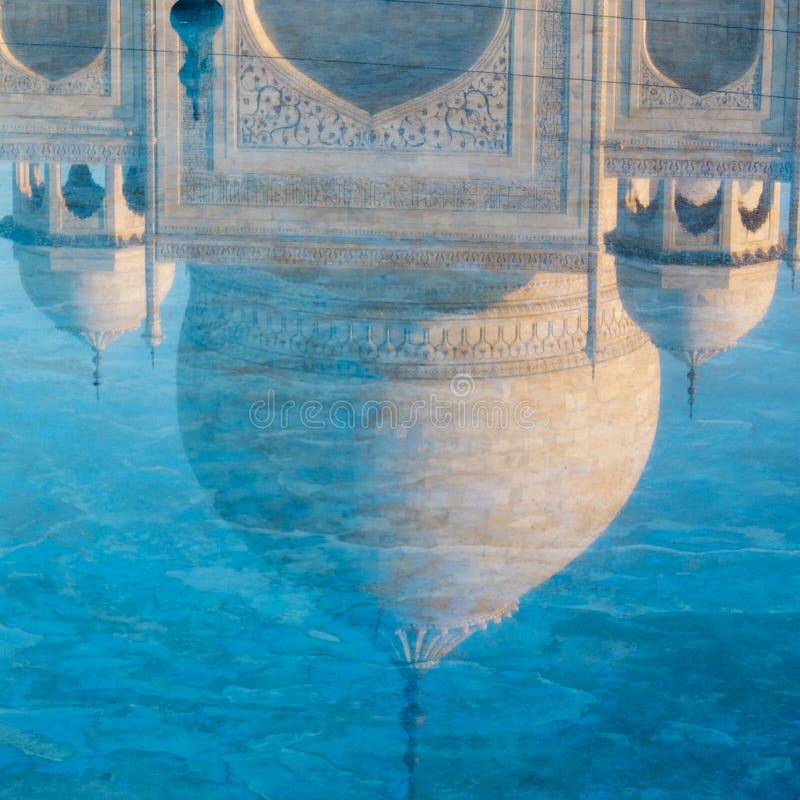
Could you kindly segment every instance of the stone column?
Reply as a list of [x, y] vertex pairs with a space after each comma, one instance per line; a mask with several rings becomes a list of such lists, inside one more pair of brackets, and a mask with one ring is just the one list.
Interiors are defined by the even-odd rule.
[[[795, 271], [800, 260], [800, 100], [798, 96], [800, 92], [800, 33], [796, 33], [793, 46], [794, 58], [789, 68], [794, 79], [791, 83], [787, 83], [788, 96], [795, 98], [794, 140], [793, 155], [793, 171], [790, 190], [789, 211], [789, 228], [786, 258]], [[796, 30], [800, 22], [800, 13], [796, 12], [792, 18], [793, 26]]]
[[593, 0], [592, 51], [591, 119], [588, 242], [589, 253], [587, 282], [588, 300], [588, 312], [586, 346], [586, 354], [594, 365], [598, 347], [597, 334], [599, 291], [599, 281], [598, 272], [605, 249], [605, 235], [608, 229], [603, 223], [606, 218], [602, 204], [616, 201], [616, 191], [603, 191], [610, 186], [604, 179], [604, 145], [607, 96], [608, 46], [608, 12], [609, 0]]

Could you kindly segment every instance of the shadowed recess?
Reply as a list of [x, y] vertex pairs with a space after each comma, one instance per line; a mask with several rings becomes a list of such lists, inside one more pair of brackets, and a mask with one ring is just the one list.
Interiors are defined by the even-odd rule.
[[679, 222], [684, 229], [693, 235], [698, 236], [711, 230], [717, 223], [722, 207], [722, 189], [721, 185], [715, 197], [703, 203], [695, 203], [683, 196], [679, 191], [676, 195], [674, 206]]
[[20, 63], [47, 80], [59, 81], [79, 71], [94, 61], [106, 45], [108, 32], [108, 7], [104, 0], [5, 0], [0, 7], [2, 17], [2, 35], [8, 49]]
[[88, 219], [100, 210], [105, 196], [105, 190], [95, 182], [87, 165], [78, 164], [70, 167], [67, 181], [61, 189], [66, 207], [73, 215], [80, 219]]
[[739, 0], [735, 3], [721, 3], [710, 0], [646, 0], [646, 43], [649, 54], [654, 64], [662, 74], [682, 87], [698, 95], [703, 95], [728, 86], [744, 75], [753, 64], [759, 52], [761, 43], [761, 0]]
[[503, 11], [501, 2], [477, 7], [473, 0], [454, 0], [446, 5], [396, 2], [389, 0], [334, 0], [322, 6], [315, 0], [255, 0], [255, 7], [268, 35], [281, 54], [300, 70], [332, 92], [371, 113], [375, 113], [430, 91], [469, 69], [484, 51], [499, 27]]
[[122, 189], [126, 204], [131, 212], [140, 215], [144, 214], [146, 207], [146, 176], [145, 169], [139, 165], [131, 165], [126, 169]]

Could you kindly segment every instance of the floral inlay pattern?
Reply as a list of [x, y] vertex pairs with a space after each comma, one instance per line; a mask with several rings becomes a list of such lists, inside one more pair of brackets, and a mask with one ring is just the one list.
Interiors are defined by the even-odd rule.
[[240, 43], [238, 82], [239, 142], [241, 146], [285, 149], [289, 148], [425, 150], [439, 152], [477, 152], [506, 154], [510, 146], [509, 104], [510, 94], [509, 49], [511, 24], [507, 20], [476, 67], [438, 90], [371, 117], [357, 110], [348, 113], [346, 105], [315, 96], [311, 85], [296, 85], [281, 67], [280, 60], [257, 54], [243, 38]]

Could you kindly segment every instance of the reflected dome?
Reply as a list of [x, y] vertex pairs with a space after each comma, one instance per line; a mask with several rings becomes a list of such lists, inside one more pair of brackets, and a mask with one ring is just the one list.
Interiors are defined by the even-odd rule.
[[621, 257], [618, 262], [620, 292], [627, 310], [650, 336], [657, 346], [683, 360], [689, 368], [689, 413], [691, 418], [696, 394], [697, 368], [715, 355], [734, 348], [740, 339], [760, 323], [770, 307], [776, 287], [778, 261], [767, 261], [741, 266], [712, 266], [665, 264]]
[[[52, 320], [58, 329], [67, 331], [87, 342], [96, 353], [95, 364], [99, 366], [99, 354], [110, 344], [125, 334], [139, 329], [147, 315], [147, 288], [144, 246], [122, 248], [60, 247], [15, 244], [14, 249], [23, 286], [31, 301]], [[155, 265], [156, 306], [161, 304], [171, 289], [174, 276], [174, 264], [165, 262]], [[99, 373], [96, 369], [94, 385], [99, 385]]]
[[643, 260], [620, 258], [618, 264], [621, 295], [627, 310], [650, 335], [658, 347], [684, 357], [688, 363], [698, 364], [716, 354], [730, 349], [762, 320], [771, 305], [776, 285], [778, 261], [769, 261], [737, 267], [658, 264]]
[[[316, 581], [324, 568], [336, 575], [336, 602], [359, 608], [355, 614], [387, 636], [399, 661], [421, 667], [435, 662], [477, 628], [513, 612], [520, 597], [564, 567], [601, 534], [627, 500], [646, 463], [656, 427], [659, 398], [659, 368], [655, 348], [623, 312], [613, 280], [604, 278], [593, 308], [586, 275], [540, 273], [505, 298], [468, 312], [439, 305], [438, 313], [394, 300], [392, 274], [359, 276], [362, 284], [380, 280], [384, 287], [380, 304], [345, 299], [347, 292], [330, 290], [311, 306], [295, 282], [265, 271], [192, 267], [191, 295], [181, 336], [178, 371], [179, 415], [186, 453], [201, 484], [213, 494], [215, 508], [224, 519], [256, 534], [265, 552], [278, 540], [298, 543], [293, 559], [314, 552], [307, 580]], [[341, 274], [342, 287], [359, 275]], [[313, 420], [302, 416], [302, 409], [316, 409]]]

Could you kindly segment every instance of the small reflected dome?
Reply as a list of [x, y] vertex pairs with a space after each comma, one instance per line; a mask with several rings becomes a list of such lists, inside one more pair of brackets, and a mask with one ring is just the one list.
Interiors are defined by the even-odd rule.
[[[122, 248], [57, 247], [17, 245], [14, 250], [24, 288], [34, 305], [52, 319], [58, 329], [67, 331], [87, 341], [95, 350], [102, 350], [125, 333], [137, 330], [146, 317], [145, 249], [141, 246]], [[174, 263], [157, 264], [158, 280], [158, 303], [162, 302], [170, 290], [174, 275]]]
[[676, 354], [695, 365], [720, 352], [730, 349], [762, 320], [771, 305], [776, 285], [778, 262], [773, 260], [744, 266], [714, 266], [661, 264], [639, 259], [620, 258], [618, 262], [620, 293], [627, 310], [660, 348]]

